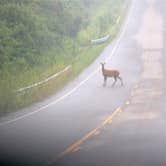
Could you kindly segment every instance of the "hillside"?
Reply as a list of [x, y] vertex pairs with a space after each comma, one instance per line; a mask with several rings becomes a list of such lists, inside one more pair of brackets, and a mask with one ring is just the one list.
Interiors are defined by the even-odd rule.
[[[41, 99], [44, 97], [49, 95], [59, 88], [72, 77], [77, 74], [87, 65], [92, 62], [105, 45], [91, 46], [90, 40], [96, 38], [110, 34], [112, 39], [118, 31], [118, 25], [115, 23], [120, 15], [124, 15], [126, 0], [107, 0], [103, 1], [99, 0], [46, 0], [0, 0], [0, 79], [0, 113], [4, 113], [8, 111], [14, 110]], [[15, 90], [32, 84], [50, 76], [51, 75], [61, 70], [66, 66], [72, 64], [72, 71], [58, 80], [54, 80], [53, 83], [31, 90], [20, 95]], [[85, 53], [88, 55], [85, 57]]]

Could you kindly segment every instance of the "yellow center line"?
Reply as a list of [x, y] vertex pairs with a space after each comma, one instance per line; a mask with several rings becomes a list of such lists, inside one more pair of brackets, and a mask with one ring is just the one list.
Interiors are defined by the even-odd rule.
[[56, 162], [60, 159], [67, 155], [68, 154], [76, 151], [80, 149], [80, 145], [92, 137], [96, 135], [96, 133], [99, 133], [102, 128], [108, 124], [110, 124], [115, 116], [119, 113], [123, 112], [122, 111], [120, 107], [119, 107], [109, 116], [99, 125], [94, 129], [87, 134], [83, 137], [64, 150], [63, 152], [59, 154], [55, 160], [52, 160], [52, 161], [48, 163], [48, 165], [52, 164]]

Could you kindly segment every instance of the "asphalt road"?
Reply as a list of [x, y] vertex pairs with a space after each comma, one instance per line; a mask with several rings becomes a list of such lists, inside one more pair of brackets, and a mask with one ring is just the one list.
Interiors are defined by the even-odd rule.
[[[130, 11], [125, 23], [117, 39], [105, 48], [102, 53], [96, 61], [80, 74], [80, 76], [71, 82], [60, 92], [56, 95], [42, 102], [0, 119], [0, 157], [1, 165], [40, 165], [89, 166], [94, 165], [98, 166], [102, 165], [125, 166], [155, 166], [166, 165], [164, 142], [166, 135], [163, 130], [166, 123], [164, 110], [165, 106], [164, 99], [166, 99], [164, 86], [165, 61], [164, 57], [165, 51], [165, 23], [166, 13], [165, 15], [166, 3], [164, 0], [137, 0], [132, 3]], [[100, 70], [98, 70], [101, 61], [107, 61], [106, 67], [112, 68], [116, 68], [121, 71], [121, 75], [124, 81], [124, 87], [117, 83], [114, 87], [111, 87], [113, 80], [109, 79], [107, 87], [103, 87], [103, 78]]]

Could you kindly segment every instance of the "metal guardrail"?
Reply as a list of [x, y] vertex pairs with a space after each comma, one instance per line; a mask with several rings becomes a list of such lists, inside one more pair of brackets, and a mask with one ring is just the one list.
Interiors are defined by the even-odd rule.
[[38, 86], [51, 80], [57, 77], [63, 73], [71, 68], [71, 65], [68, 65], [68, 66], [59, 72], [54, 74], [54, 75], [51, 76], [47, 78], [46, 79], [39, 82], [33, 84], [26, 87], [21, 88], [15, 91], [16, 92], [18, 92], [19, 93], [24, 91]]
[[[100, 44], [108, 40], [110, 36], [110, 34], [109, 34], [105, 36], [97, 39], [93, 39], [91, 40], [91, 44]], [[119, 24], [121, 17], [122, 16], [118, 16], [116, 22], [116, 24]]]
[[[71, 68], [71, 65], [68, 65], [68, 66], [59, 72], [54, 74], [54, 75], [51, 76], [47, 78], [46, 79], [39, 82], [33, 84], [26, 87], [21, 88], [15, 91], [16, 92], [22, 92], [29, 89], [36, 87], [53, 79], [63, 73]], [[104, 42], [108, 40], [110, 36], [110, 34], [109, 34], [105, 36], [97, 39], [93, 39], [91, 40], [91, 44], [99, 44]], [[117, 25], [118, 24], [120, 20], [120, 16], [119, 16], [116, 21]]]
[[110, 36], [111, 35], [107, 35], [101, 38], [97, 39], [95, 39], [91, 40], [91, 44], [99, 44], [104, 42], [108, 40]]

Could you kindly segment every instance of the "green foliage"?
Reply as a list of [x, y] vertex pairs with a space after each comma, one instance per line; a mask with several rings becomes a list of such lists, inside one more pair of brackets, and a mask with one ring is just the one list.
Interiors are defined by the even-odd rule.
[[[117, 31], [116, 20], [124, 9], [124, 6], [127, 0], [79, 0], [0, 0], [0, 79], [0, 110], [7, 110], [17, 108], [25, 105], [29, 103], [33, 97], [38, 95], [37, 90], [21, 96], [17, 95], [14, 91], [15, 90], [34, 83], [45, 78], [68, 65], [73, 64], [73, 70], [72, 74], [80, 72], [84, 66], [88, 65], [98, 54], [99, 50], [101, 50], [102, 46], [98, 48], [88, 46], [90, 43], [90, 39], [99, 38], [109, 33], [114, 35]], [[59, 87], [56, 83], [55, 86]], [[67, 79], [61, 79], [61, 81]]]

